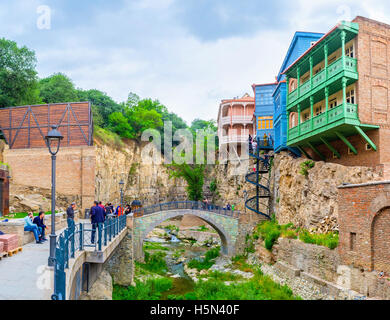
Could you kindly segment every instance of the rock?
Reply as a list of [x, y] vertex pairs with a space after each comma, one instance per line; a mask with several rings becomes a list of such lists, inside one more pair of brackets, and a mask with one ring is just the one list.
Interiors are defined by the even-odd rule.
[[176, 275], [171, 276], [171, 278], [180, 278], [182, 277], [178, 274], [174, 274]]
[[104, 270], [103, 270], [95, 282], [92, 286], [88, 293], [84, 293], [80, 296], [80, 300], [112, 300], [112, 293], [113, 289], [112, 278], [108, 272]]

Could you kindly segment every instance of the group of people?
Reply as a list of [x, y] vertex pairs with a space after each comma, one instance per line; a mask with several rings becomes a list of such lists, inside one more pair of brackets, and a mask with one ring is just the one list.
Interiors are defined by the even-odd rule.
[[24, 219], [24, 231], [31, 232], [33, 233], [37, 244], [41, 244], [48, 240], [46, 239], [45, 235], [45, 231], [48, 227], [44, 224], [44, 220], [45, 214], [43, 211], [39, 212], [38, 216], [34, 217], [33, 213], [29, 212], [27, 216]]
[[[124, 209], [124, 211], [121, 205], [118, 205], [114, 210], [114, 205], [111, 203], [106, 203], [104, 206], [101, 201], [94, 201], [94, 205], [91, 207], [89, 215], [91, 221], [92, 227], [91, 243], [94, 244], [95, 240], [96, 229], [100, 223], [104, 223], [108, 215], [109, 216], [115, 216], [119, 217], [123, 215], [128, 215], [132, 213], [131, 205], [127, 204]], [[76, 203], [73, 202], [67, 209], [66, 214], [67, 212], [67, 220], [68, 228], [73, 228], [75, 224], [74, 219], [74, 211], [76, 207]]]
[[[259, 138], [255, 137], [257, 136], [253, 137], [249, 134], [249, 152], [252, 153], [253, 153], [254, 150], [257, 150], [258, 144], [258, 140], [260, 140], [260, 136]], [[272, 146], [273, 144], [273, 139], [271, 135], [272, 134], [268, 134], [264, 133], [262, 145], [265, 146]], [[260, 144], [260, 141], [259, 142]]]
[[[203, 206], [204, 208], [208, 210], [212, 209], [211, 208], [211, 204], [210, 204], [208, 199], [205, 197], [203, 201], [202, 200]], [[224, 210], [233, 211], [235, 210], [235, 205], [230, 205], [229, 203], [224, 207], [223, 208]]]

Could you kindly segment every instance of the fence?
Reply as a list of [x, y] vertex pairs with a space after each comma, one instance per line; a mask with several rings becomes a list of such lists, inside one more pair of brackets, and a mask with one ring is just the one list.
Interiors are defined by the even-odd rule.
[[175, 202], [163, 203], [141, 208], [134, 210], [134, 216], [135, 218], [151, 214], [156, 212], [172, 210], [185, 209], [198, 210], [203, 211], [214, 212], [212, 213], [228, 216], [235, 218], [238, 218], [240, 214], [240, 211], [234, 210], [229, 210], [225, 208], [211, 204], [207, 204], [202, 202], [196, 201], [177, 201]]
[[[52, 296], [52, 300], [66, 300], [66, 275], [65, 270], [69, 268], [69, 260], [75, 257], [76, 252], [85, 250], [85, 248], [93, 248], [97, 251], [102, 251], [103, 246], [105, 246], [115, 238], [122, 230], [126, 228], [126, 214], [117, 218], [108, 218], [104, 223], [100, 223], [87, 228], [85, 224], [80, 223], [63, 231], [58, 237], [56, 245], [56, 258], [54, 274], [54, 292]], [[98, 241], [91, 241], [96, 239]]]

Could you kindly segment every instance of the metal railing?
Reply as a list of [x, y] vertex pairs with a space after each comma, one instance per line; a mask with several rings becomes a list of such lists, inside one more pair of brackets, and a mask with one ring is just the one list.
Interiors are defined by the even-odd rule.
[[176, 210], [185, 209], [195, 210], [206, 211], [214, 213], [235, 218], [238, 218], [240, 214], [240, 211], [234, 210], [229, 210], [225, 208], [211, 204], [207, 204], [199, 201], [177, 201], [171, 202], [158, 204], [146, 207], [136, 209], [133, 213], [135, 218], [141, 217], [147, 215], [162, 211]]
[[56, 259], [54, 273], [54, 292], [52, 296], [52, 300], [66, 300], [66, 275], [65, 270], [69, 268], [69, 260], [75, 257], [76, 252], [85, 250], [85, 248], [93, 248], [97, 251], [102, 251], [103, 247], [108, 245], [122, 230], [126, 228], [126, 214], [117, 218], [111, 217], [107, 218], [104, 223], [92, 224], [78, 224], [66, 229], [58, 236], [56, 246]]

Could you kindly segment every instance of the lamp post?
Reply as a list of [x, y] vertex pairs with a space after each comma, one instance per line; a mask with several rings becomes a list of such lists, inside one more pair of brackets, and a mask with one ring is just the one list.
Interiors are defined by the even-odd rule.
[[120, 190], [120, 194], [121, 200], [120, 198], [121, 204], [122, 215], [124, 213], [123, 202], [123, 191], [124, 183], [122, 178], [120, 182], [119, 181]]
[[50, 254], [48, 262], [48, 265], [53, 267], [55, 264], [56, 237], [55, 228], [55, 213], [56, 201], [55, 197], [56, 187], [56, 156], [60, 148], [60, 142], [64, 138], [58, 130], [58, 126], [51, 126], [52, 130], [51, 129], [45, 138], [47, 146], [51, 155], [52, 163], [52, 182], [51, 205], [51, 223], [50, 246]]

